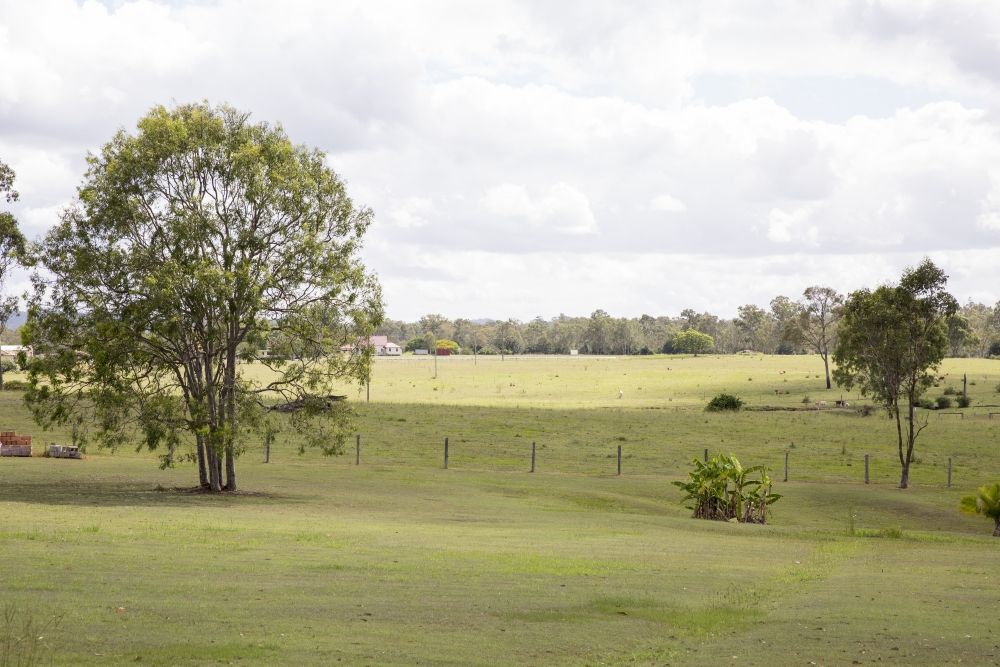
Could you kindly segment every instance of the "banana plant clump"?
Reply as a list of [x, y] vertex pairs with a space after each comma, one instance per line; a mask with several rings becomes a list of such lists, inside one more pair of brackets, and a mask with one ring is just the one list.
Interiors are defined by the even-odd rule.
[[744, 468], [734, 455], [725, 456], [720, 454], [705, 462], [693, 459], [695, 469], [689, 473], [689, 480], [672, 482], [686, 493], [683, 502], [693, 501], [693, 505], [686, 506], [693, 511], [694, 518], [762, 524], [766, 523], [769, 506], [782, 496], [771, 492], [772, 484], [765, 467], [760, 465]]
[[968, 513], [981, 514], [993, 520], [995, 525], [993, 536], [1000, 537], [1000, 483], [982, 485], [975, 495], [963, 497], [961, 503], [962, 510]]

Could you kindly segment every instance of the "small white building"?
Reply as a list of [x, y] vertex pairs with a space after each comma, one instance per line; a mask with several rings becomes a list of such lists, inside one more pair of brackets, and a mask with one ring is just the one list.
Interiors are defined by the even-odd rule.
[[16, 358], [22, 351], [28, 359], [33, 357], [33, 348], [29, 346], [13, 345], [0, 345], [0, 357], [7, 358]]
[[366, 342], [363, 338], [357, 345], [346, 345], [341, 348], [343, 352], [351, 352], [357, 347], [372, 347], [376, 356], [400, 356], [402, 353], [402, 349], [399, 345], [388, 340], [388, 336], [370, 336]]

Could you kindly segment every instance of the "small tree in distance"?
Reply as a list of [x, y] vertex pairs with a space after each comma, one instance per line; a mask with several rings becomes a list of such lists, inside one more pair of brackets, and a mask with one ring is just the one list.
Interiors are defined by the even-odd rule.
[[673, 347], [675, 351], [691, 354], [696, 356], [700, 353], [704, 354], [712, 351], [714, 347], [714, 341], [711, 336], [700, 332], [694, 329], [686, 329], [676, 333], [673, 338]]
[[885, 408], [896, 421], [899, 460], [901, 465], [900, 488], [907, 488], [915, 440], [928, 423], [917, 425], [914, 407], [923, 391], [933, 383], [932, 372], [944, 358], [948, 344], [946, 319], [958, 309], [957, 301], [945, 290], [947, 275], [926, 258], [917, 268], [905, 270], [898, 286], [882, 286], [873, 291], [865, 289], [851, 293], [844, 306], [833, 357], [837, 366], [833, 374], [838, 384], [849, 390], [855, 387]]
[[811, 350], [820, 356], [824, 364], [826, 388], [831, 389], [831, 375], [829, 363], [829, 357], [836, 343], [837, 325], [845, 298], [830, 287], [812, 286], [803, 291], [804, 301], [800, 302], [798, 316], [789, 320], [787, 336], [790, 340], [804, 344]]

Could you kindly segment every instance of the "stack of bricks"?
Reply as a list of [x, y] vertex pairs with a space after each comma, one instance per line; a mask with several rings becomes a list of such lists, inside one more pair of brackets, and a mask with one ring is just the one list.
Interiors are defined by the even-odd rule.
[[0, 432], [0, 456], [20, 456], [29, 457], [32, 455], [31, 444], [31, 436], [17, 436], [15, 432], [11, 431]]

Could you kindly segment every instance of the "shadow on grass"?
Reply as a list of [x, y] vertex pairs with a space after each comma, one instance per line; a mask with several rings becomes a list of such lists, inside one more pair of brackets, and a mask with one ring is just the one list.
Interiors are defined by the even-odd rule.
[[56, 480], [47, 482], [33, 481], [4, 481], [0, 486], [0, 502], [19, 502], [44, 505], [88, 507], [136, 506], [143, 507], [167, 506], [178, 507], [221, 507], [270, 504], [297, 504], [309, 502], [309, 497], [283, 494], [251, 492], [221, 493], [217, 494], [207, 493], [198, 488], [182, 487], [165, 487], [142, 482], [106, 479], [93, 480]]

